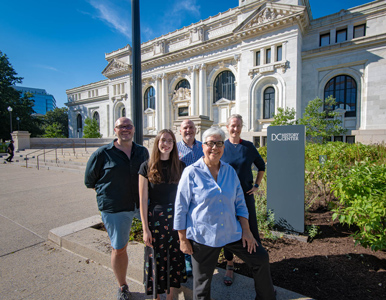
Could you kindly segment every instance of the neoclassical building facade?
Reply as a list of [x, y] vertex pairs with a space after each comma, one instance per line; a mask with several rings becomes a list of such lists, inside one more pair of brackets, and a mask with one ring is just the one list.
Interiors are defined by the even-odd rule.
[[211, 125], [225, 126], [227, 118], [234, 113], [242, 114], [244, 121], [242, 138], [265, 145], [267, 130], [278, 108], [295, 108], [297, 118], [301, 117], [308, 102], [318, 97], [324, 99], [331, 95], [337, 100], [336, 108], [347, 133], [332, 139], [347, 142], [377, 143], [386, 140], [386, 1], [378, 0], [314, 20], [308, 0], [239, 0], [239, 6], [142, 44], [141, 49], [142, 81], [142, 99], [132, 99], [132, 51], [129, 45], [105, 55], [108, 66], [101, 72], [107, 79], [67, 90], [69, 114], [69, 127], [70, 137], [81, 137], [85, 118], [89, 117], [98, 120], [103, 137], [113, 136], [114, 121], [121, 116], [132, 117], [132, 100], [141, 101], [143, 108], [143, 133], [151, 137], [164, 128], [176, 129], [183, 118], [192, 118], [204, 128]]

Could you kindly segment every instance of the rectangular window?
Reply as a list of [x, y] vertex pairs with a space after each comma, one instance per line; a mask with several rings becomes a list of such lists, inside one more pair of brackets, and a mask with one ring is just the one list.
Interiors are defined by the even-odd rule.
[[353, 38], [356, 38], [365, 36], [365, 26], [366, 28], [365, 24], [361, 24], [361, 25], [354, 26]]
[[271, 49], [266, 49], [266, 58], [265, 62], [266, 64], [271, 63]]
[[330, 33], [325, 33], [327, 34], [321, 34], [320, 37], [320, 47], [326, 46], [330, 44]]
[[334, 142], [343, 142], [343, 136], [334, 136]]
[[263, 136], [262, 139], [262, 146], [266, 146], [267, 144], [267, 136]]
[[353, 144], [355, 143], [355, 136], [346, 136], [346, 143]]
[[255, 56], [256, 60], [256, 66], [259, 66], [260, 64], [260, 58], [261, 54], [260, 56], [260, 51], [257, 51], [256, 54], [256, 58]]
[[276, 61], [281, 61], [282, 59], [282, 46], [277, 46], [276, 51]]
[[188, 116], [189, 115], [189, 111], [188, 107], [179, 107], [178, 110], [178, 116], [180, 117], [184, 116]]
[[258, 135], [256, 138], [256, 135], [253, 139], [254, 146], [257, 148], [261, 147], [260, 146], [260, 138]]
[[336, 43], [340, 43], [346, 41], [347, 39], [347, 29], [345, 28], [346, 29], [337, 30], [336, 33]]

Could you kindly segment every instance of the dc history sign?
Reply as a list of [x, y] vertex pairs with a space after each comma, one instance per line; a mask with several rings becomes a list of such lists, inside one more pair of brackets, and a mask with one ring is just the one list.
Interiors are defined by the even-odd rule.
[[267, 132], [267, 209], [274, 213], [275, 225], [280, 229], [288, 232], [297, 233], [303, 233], [304, 229], [305, 201], [304, 189], [305, 169], [305, 125], [291, 125], [289, 126], [269, 126]]

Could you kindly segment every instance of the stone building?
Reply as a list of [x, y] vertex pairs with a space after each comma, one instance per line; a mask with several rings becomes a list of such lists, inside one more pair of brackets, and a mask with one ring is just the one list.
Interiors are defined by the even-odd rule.
[[[244, 123], [242, 138], [265, 145], [267, 130], [278, 108], [294, 108], [299, 119], [302, 115], [307, 103], [317, 97], [324, 99], [331, 94], [336, 99], [338, 112], [347, 133], [333, 139], [348, 142], [374, 143], [386, 140], [386, 37], [386, 1], [378, 0], [314, 20], [308, 0], [238, 0], [240, 6], [141, 44], [142, 68], [142, 92], [144, 135], [153, 135], [163, 128], [176, 128], [183, 118], [193, 118], [203, 129], [211, 125], [224, 126], [229, 115], [236, 113], [243, 115]], [[114, 121], [120, 116], [132, 116], [132, 57], [131, 46], [127, 46], [105, 55], [108, 64], [102, 73], [107, 79], [67, 90], [68, 100], [70, 137], [81, 137], [85, 117], [98, 119], [103, 137], [113, 136]]]

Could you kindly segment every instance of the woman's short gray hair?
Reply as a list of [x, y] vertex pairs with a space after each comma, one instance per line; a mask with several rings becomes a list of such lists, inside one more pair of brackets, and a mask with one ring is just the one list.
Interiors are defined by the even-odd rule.
[[221, 128], [217, 127], [212, 127], [208, 129], [203, 133], [202, 138], [203, 142], [205, 142], [208, 137], [215, 135], [219, 135], [221, 136], [221, 140], [224, 141], [225, 139], [225, 133]]
[[241, 122], [242, 127], [243, 125], [243, 120], [241, 115], [239, 114], [233, 114], [228, 118], [227, 123], [228, 126], [230, 122], [230, 121], [235, 118], [240, 120]]

